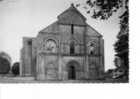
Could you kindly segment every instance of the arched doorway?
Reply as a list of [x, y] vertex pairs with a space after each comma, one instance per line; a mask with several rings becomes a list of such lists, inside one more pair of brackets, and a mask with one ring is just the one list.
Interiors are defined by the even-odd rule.
[[68, 69], [68, 79], [72, 80], [76, 79], [76, 71], [74, 66], [72, 65], [70, 65]]
[[66, 66], [67, 70], [67, 76], [68, 78], [66, 79], [70, 80], [74, 80], [78, 79], [78, 74], [80, 70], [80, 66], [81, 67], [79, 63], [77, 61], [73, 60], [72, 60], [68, 62]]

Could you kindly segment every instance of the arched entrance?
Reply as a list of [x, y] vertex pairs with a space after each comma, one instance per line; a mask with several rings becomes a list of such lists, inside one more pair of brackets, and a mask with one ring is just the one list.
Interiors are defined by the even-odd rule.
[[77, 61], [73, 60], [72, 60], [68, 62], [66, 66], [67, 70], [67, 74], [68, 80], [75, 80], [79, 78], [77, 77], [80, 69], [80, 65]]
[[72, 65], [71, 64], [68, 68], [68, 79], [72, 80], [76, 79], [76, 71], [74, 66]]

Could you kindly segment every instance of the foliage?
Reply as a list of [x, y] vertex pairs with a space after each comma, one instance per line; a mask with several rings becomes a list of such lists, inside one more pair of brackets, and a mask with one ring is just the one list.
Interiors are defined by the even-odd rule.
[[[118, 11], [119, 9], [124, 7], [127, 8], [128, 4], [127, 6], [128, 0], [86, 0], [84, 7], [89, 15], [90, 13], [92, 17], [96, 19], [97, 18], [104, 20], [110, 18], [113, 14], [114, 13]], [[82, 5], [80, 4], [75, 5], [78, 7]]]
[[114, 63], [117, 68], [119, 68], [121, 65], [121, 59], [120, 58], [116, 56], [114, 60]]
[[12, 73], [15, 75], [19, 75], [19, 67], [20, 63], [18, 62], [17, 62], [13, 64], [12, 69]]
[[129, 20], [128, 17], [129, 19], [128, 7], [125, 12], [120, 16], [120, 31], [117, 37], [118, 40], [117, 41], [114, 46], [114, 48], [117, 54], [115, 55], [119, 57], [120, 57], [123, 62], [125, 62], [122, 64], [128, 67], [129, 63], [128, 65], [128, 56], [129, 42], [129, 32], [128, 34], [129, 30], [129, 22], [128, 24]]
[[[116, 53], [122, 52], [124, 49], [128, 49], [128, 34], [124, 35], [123, 35], [119, 37], [117, 42], [116, 42], [114, 46], [115, 48]], [[119, 56], [118, 53], [117, 56]]]
[[0, 74], [5, 74], [9, 73], [10, 69], [10, 62], [6, 59], [2, 57], [0, 57]]
[[115, 70], [113, 69], [108, 69], [106, 73], [110, 74], [111, 73]]
[[128, 59], [129, 53], [129, 22], [128, 24], [129, 20], [129, 16], [128, 9], [126, 6], [126, 10], [120, 17], [120, 32], [118, 34], [117, 39], [118, 39], [114, 46], [114, 48], [116, 52], [116, 56], [117, 56], [121, 59], [122, 63], [121, 65], [125, 71], [124, 75], [122, 76], [125, 77], [128, 81], [129, 77], [128, 79], [129, 69], [129, 57]]
[[10, 56], [11, 55], [9, 55], [5, 52], [0, 52], [0, 57], [2, 57], [8, 60], [10, 63], [10, 65], [12, 60]]

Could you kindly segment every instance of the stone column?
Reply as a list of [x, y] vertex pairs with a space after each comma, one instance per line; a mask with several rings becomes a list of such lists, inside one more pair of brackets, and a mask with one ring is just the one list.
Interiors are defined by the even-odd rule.
[[85, 25], [85, 29], [83, 34], [84, 38], [83, 36], [84, 42], [84, 68], [85, 78], [88, 79], [89, 77], [89, 71], [88, 58], [87, 48], [87, 44], [85, 43], [87, 43], [86, 36], [87, 29]]
[[61, 80], [62, 80], [62, 63], [60, 58], [60, 54], [58, 57], [58, 67], [59, 65], [58, 70], [58, 79]]
[[103, 37], [99, 37], [99, 62], [100, 66], [99, 71], [99, 77], [102, 77], [102, 75], [104, 71], [104, 42], [102, 38]]
[[23, 49], [21, 49], [20, 54], [20, 76], [23, 76]]
[[89, 77], [89, 71], [88, 60], [88, 56], [86, 54], [84, 61], [86, 62], [84, 63], [85, 71], [84, 69], [85, 74], [85, 78], [88, 79]]
[[104, 39], [103, 38], [99, 39], [102, 41], [100, 41], [101, 51], [100, 49], [101, 57], [101, 71], [104, 72], [105, 71], [104, 68]]
[[37, 80], [45, 80], [45, 72], [44, 68], [45, 64], [45, 60], [43, 56], [44, 55], [39, 55], [37, 59]]

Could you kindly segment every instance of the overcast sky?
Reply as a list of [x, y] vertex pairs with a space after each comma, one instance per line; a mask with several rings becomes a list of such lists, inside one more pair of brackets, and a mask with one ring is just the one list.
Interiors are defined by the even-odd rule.
[[[57, 16], [70, 6], [71, 3], [76, 3], [79, 1], [84, 1], [82, 0], [4, 0], [0, 2], [0, 51], [4, 51], [9, 54], [12, 58], [12, 62], [19, 61], [20, 57], [20, 50], [22, 46], [22, 38], [27, 36], [28, 37], [36, 37], [36, 36], [40, 30], [44, 28], [53, 22], [57, 20]], [[116, 36], [119, 30], [119, 27], [118, 22], [119, 24], [118, 15], [119, 15], [121, 11], [115, 14], [107, 21], [102, 21], [93, 19], [88, 15], [86, 13], [84, 9], [82, 8], [78, 8], [83, 15], [87, 18], [87, 23], [89, 24], [96, 30], [103, 35], [105, 42], [105, 46], [104, 44], [105, 50], [105, 69], [114, 68], [114, 62], [113, 64], [114, 56], [114, 51], [113, 44], [114, 44], [116, 40]]]

